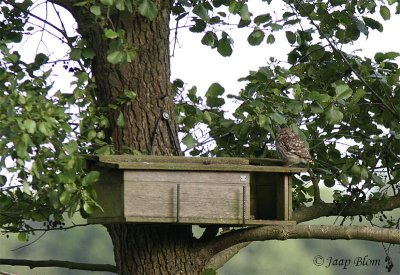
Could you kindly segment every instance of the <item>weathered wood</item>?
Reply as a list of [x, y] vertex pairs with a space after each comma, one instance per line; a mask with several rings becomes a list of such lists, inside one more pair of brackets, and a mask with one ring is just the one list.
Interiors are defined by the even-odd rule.
[[138, 155], [87, 155], [86, 157], [97, 162], [112, 163], [121, 163], [132, 162], [136, 163], [140, 162], [157, 163], [188, 163], [209, 165], [214, 164], [226, 164], [245, 165], [249, 165], [249, 160], [244, 158], [218, 157], [219, 158], [199, 157], [170, 156], [141, 155], [137, 156]]
[[[144, 224], [149, 223], [174, 223], [176, 222], [175, 218], [165, 218], [143, 217], [127, 217], [119, 218], [113, 217], [111, 218], [89, 218], [88, 222], [93, 224], [98, 223], [140, 223]], [[231, 226], [241, 226], [237, 219], [212, 219], [190, 218], [182, 218], [179, 224], [195, 224], [202, 225], [211, 224]], [[290, 221], [268, 220], [258, 220], [248, 219], [245, 224], [247, 226], [270, 225], [294, 225], [297, 223], [294, 221]]]
[[207, 183], [214, 184], [221, 183], [230, 184], [249, 183], [250, 179], [250, 174], [245, 172], [209, 172], [181, 171], [177, 172], [173, 171], [128, 171], [125, 171], [124, 178], [124, 182], [137, 182], [139, 181], [144, 182], [148, 181], [153, 182], [161, 182], [184, 183]]
[[[198, 185], [192, 184], [190, 185], [182, 185], [180, 207], [181, 205], [180, 218], [197, 218], [220, 219], [237, 219], [238, 224], [243, 218], [243, 189], [243, 185], [227, 186], [226, 184], [210, 185]], [[245, 211], [245, 219], [250, 218], [250, 211]], [[250, 199], [248, 195], [246, 198], [247, 204]]]
[[288, 173], [299, 173], [307, 171], [303, 168], [297, 167], [265, 166], [243, 165], [238, 165], [216, 164], [210, 165], [187, 163], [144, 163], [134, 163], [128, 162], [126, 163], [117, 163], [119, 164], [111, 163], [99, 163], [105, 165], [112, 165], [118, 169], [135, 170], [164, 170], [187, 171], [220, 171], [243, 172], [265, 172]]
[[101, 171], [100, 181], [96, 186], [99, 202], [105, 211], [96, 211], [88, 221], [92, 223], [104, 223], [125, 222], [148, 223], [152, 222], [161, 223], [216, 224], [241, 226], [254, 225], [264, 225], [291, 224], [291, 174], [305, 171], [306, 168], [274, 166], [264, 166], [274, 160], [253, 159], [249, 160], [224, 158], [220, 160], [213, 159], [209, 162], [204, 162], [209, 158], [164, 157], [142, 156], [98, 156], [90, 158], [89, 169]]
[[[263, 172], [299, 173], [306, 172], [306, 168], [298, 167], [291, 167], [275, 165], [276, 166], [265, 165], [274, 161], [270, 159], [266, 159], [263, 165], [263, 159], [224, 158], [201, 158], [189, 157], [167, 156], [141, 156], [119, 155], [114, 155], [112, 156], [88, 156], [88, 160], [96, 161], [96, 165], [119, 169], [132, 170], [165, 170], [188, 171], [210, 171]], [[281, 164], [281, 161], [275, 160], [276, 164]], [[253, 162], [253, 166], [249, 164]]]

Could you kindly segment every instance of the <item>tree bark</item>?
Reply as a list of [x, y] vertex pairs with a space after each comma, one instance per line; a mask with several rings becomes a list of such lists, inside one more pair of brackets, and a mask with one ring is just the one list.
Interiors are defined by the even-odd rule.
[[[177, 144], [177, 128], [173, 108], [173, 100], [170, 87], [169, 23], [170, 7], [169, 1], [155, 1], [159, 11], [157, 18], [152, 22], [136, 13], [119, 12], [109, 15], [114, 27], [126, 30], [126, 38], [137, 50], [136, 56], [132, 63], [113, 65], [107, 62], [108, 43], [103, 39], [103, 31], [90, 13], [80, 9], [70, 9], [77, 21], [79, 31], [96, 53], [92, 68], [92, 72], [95, 80], [97, 102], [99, 106], [106, 106], [111, 103], [126, 90], [134, 91], [137, 96], [130, 104], [121, 106], [116, 110], [110, 110], [108, 134], [117, 153], [122, 153], [131, 150], [135, 150], [144, 154], [167, 155], [181, 154]], [[195, 239], [192, 235], [191, 226], [175, 225], [141, 225], [123, 223], [106, 225], [114, 246], [115, 260], [119, 274], [200, 274], [208, 259], [199, 256], [194, 247]], [[125, 121], [124, 127], [119, 127], [116, 122], [121, 111]], [[163, 117], [164, 112], [168, 114], [169, 120]]]

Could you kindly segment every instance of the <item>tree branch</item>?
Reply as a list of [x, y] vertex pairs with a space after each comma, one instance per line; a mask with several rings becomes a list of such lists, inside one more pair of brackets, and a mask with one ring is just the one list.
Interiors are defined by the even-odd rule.
[[400, 244], [400, 230], [396, 229], [390, 229], [374, 227], [358, 226], [344, 226], [322, 225], [296, 225], [294, 226], [267, 226], [248, 228], [227, 233], [217, 237], [205, 244], [202, 249], [211, 255], [215, 254], [238, 244], [254, 241], [278, 240], [299, 239], [346, 239], [344, 240], [357, 239], [396, 244]]
[[5, 1], [5, 3], [10, 5], [14, 8], [36, 19], [48, 25], [60, 33], [65, 37], [66, 41], [68, 41], [68, 36], [66, 32], [53, 24], [50, 22], [30, 12], [19, 7], [19, 6], [8, 1]]
[[222, 251], [218, 253], [211, 258], [206, 265], [206, 270], [207, 268], [211, 269], [216, 270], [220, 268], [234, 256], [242, 249], [248, 246], [252, 242], [243, 242], [245, 243], [240, 243]]
[[31, 269], [39, 267], [59, 267], [63, 268], [83, 270], [94, 271], [105, 271], [110, 272], [117, 273], [117, 267], [113, 265], [107, 264], [95, 264], [81, 263], [66, 261], [52, 260], [38, 261], [19, 259], [0, 259], [0, 265], [24, 266], [30, 267]]
[[315, 219], [326, 216], [353, 216], [371, 214], [377, 213], [381, 211], [389, 211], [400, 207], [400, 194], [390, 197], [387, 199], [376, 200], [372, 200], [365, 202], [354, 202], [345, 206], [344, 202], [340, 204], [332, 203], [323, 203], [315, 204], [309, 207], [302, 207], [297, 210], [293, 211], [293, 219], [299, 223]]
[[319, 184], [319, 178], [316, 176], [311, 168], [308, 168], [307, 170], [310, 176], [312, 183], [314, 191], [314, 203], [312, 204], [317, 205], [323, 203], [324, 203], [321, 198]]

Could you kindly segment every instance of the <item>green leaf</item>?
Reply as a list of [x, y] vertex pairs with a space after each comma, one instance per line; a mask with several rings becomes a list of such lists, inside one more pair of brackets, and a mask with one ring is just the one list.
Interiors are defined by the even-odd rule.
[[210, 114], [210, 112], [206, 111], [203, 113], [203, 121], [207, 124], [211, 124], [212, 122], [212, 118]]
[[203, 271], [202, 275], [218, 275], [219, 273], [215, 270], [211, 268], [207, 268]]
[[223, 99], [218, 96], [221, 96], [225, 91], [224, 87], [223, 87], [218, 83], [212, 83], [205, 94], [206, 100], [207, 105], [211, 107], [218, 107], [222, 106], [225, 102], [224, 99]]
[[197, 144], [197, 142], [192, 135], [193, 134], [188, 133], [182, 140], [182, 143], [189, 149], [190, 149], [194, 148]]
[[286, 124], [286, 118], [280, 114], [276, 112], [273, 113], [268, 116], [274, 121], [280, 125], [282, 124]]
[[360, 88], [358, 88], [352, 98], [350, 102], [351, 104], [355, 104], [359, 102], [361, 99], [362, 98], [364, 97], [366, 93], [364, 89]]
[[259, 15], [254, 18], [254, 23], [257, 25], [261, 25], [259, 24], [265, 23], [272, 20], [272, 18], [270, 14], [268, 13], [269, 14], [265, 14]]
[[47, 197], [48, 197], [52, 207], [56, 209], [61, 206], [60, 205], [58, 194], [57, 191], [53, 190], [52, 190], [48, 192], [47, 193]]
[[107, 56], [107, 61], [112, 64], [116, 64], [121, 63], [124, 59], [125, 54], [121, 51], [115, 51], [110, 53]]
[[36, 122], [30, 119], [26, 119], [23, 124], [24, 126], [24, 127], [29, 134], [31, 134], [35, 133], [35, 132], [37, 128]]
[[312, 102], [310, 106], [311, 110], [312, 113], [316, 113], [317, 114], [322, 113], [324, 112], [324, 108], [317, 102]]
[[142, 0], [138, 8], [139, 13], [143, 16], [147, 18], [152, 21], [157, 17], [157, 15], [158, 11], [156, 6], [152, 0]]
[[216, 47], [218, 42], [218, 38], [216, 34], [215, 33], [211, 31], [207, 31], [200, 42], [204, 45], [211, 46], [209, 47], [214, 48]]
[[263, 42], [265, 35], [263, 31], [259, 29], [254, 29], [250, 35], [249, 35], [247, 39], [249, 44], [253, 46], [259, 45]]
[[28, 242], [29, 238], [28, 237], [28, 233], [26, 232], [21, 232], [19, 233], [18, 234], [17, 239], [21, 242]]
[[383, 31], [383, 27], [382, 24], [375, 20], [371, 18], [363, 16], [363, 19], [366, 25], [371, 28], [374, 29], [375, 29], [381, 32]]
[[99, 155], [110, 155], [112, 153], [112, 149], [110, 145], [105, 145], [95, 150], [95, 153]]
[[96, 208], [96, 206], [92, 204], [85, 201], [83, 205], [83, 207], [84, 211], [88, 214], [93, 214]]
[[65, 192], [64, 190], [60, 197], [60, 201], [63, 206], [64, 204], [64, 206], [68, 204], [71, 199], [72, 195], [70, 191], [65, 190]]
[[230, 39], [226, 38], [222, 38], [218, 43], [217, 50], [222, 56], [227, 57], [231, 55], [233, 51], [232, 46], [231, 48], [231, 43]]
[[296, 36], [293, 32], [289, 31], [286, 31], [286, 37], [288, 41], [290, 44], [294, 44], [296, 41]]
[[312, 45], [308, 48], [307, 52], [311, 59], [316, 60], [320, 60], [325, 55], [325, 51], [323, 47], [320, 45]]
[[312, 91], [307, 97], [308, 99], [313, 100], [317, 102], [322, 103], [329, 102], [331, 98], [328, 94], [324, 93], [321, 93], [317, 91]]
[[219, 96], [223, 94], [225, 90], [223, 86], [222, 86], [218, 83], [214, 82], [216, 83], [212, 83], [208, 89], [205, 95], [207, 97], [215, 97]]
[[104, 32], [105, 37], [109, 39], [114, 39], [119, 37], [120, 36], [119, 33], [118, 33], [111, 29], [105, 29]]
[[324, 179], [324, 185], [329, 188], [332, 188], [335, 184], [335, 180], [333, 179]]
[[116, 122], [116, 123], [118, 127], [123, 128], [125, 124], [124, 117], [123, 113], [121, 112], [120, 111]]
[[343, 119], [343, 113], [335, 106], [331, 106], [325, 114], [325, 115], [327, 119], [330, 124], [335, 124], [340, 123]]
[[39, 132], [40, 132], [44, 135], [50, 137], [48, 136], [53, 136], [54, 134], [53, 128], [52, 127], [50, 123], [46, 122], [39, 122], [38, 127]]
[[92, 59], [96, 56], [95, 51], [91, 48], [84, 48], [82, 51], [82, 56], [85, 58]]
[[275, 41], [275, 36], [273, 34], [269, 34], [266, 41], [267, 41], [267, 44], [273, 44]]
[[302, 112], [303, 110], [303, 106], [302, 102], [295, 100], [291, 100], [286, 106], [287, 110], [291, 113], [296, 115]]
[[380, 13], [380, 14], [384, 20], [389, 20], [391, 18], [391, 14], [390, 9], [386, 6], [381, 6], [379, 11]]
[[35, 61], [34, 61], [36, 65], [42, 65], [46, 63], [49, 59], [50, 58], [46, 55], [42, 53], [40, 53], [35, 56]]
[[243, 4], [241, 8], [239, 13], [241, 17], [241, 19], [245, 21], [249, 21], [250, 19], [250, 15], [247, 4]]
[[100, 0], [100, 1], [103, 5], [110, 6], [114, 5], [115, 1], [116, 0]]
[[208, 22], [209, 22], [210, 18], [208, 12], [208, 11], [205, 6], [201, 3], [197, 5], [193, 8], [193, 13], [199, 16], [203, 21]]
[[97, 5], [93, 5], [95, 6], [91, 6], [90, 9], [91, 13], [92, 13], [97, 16], [100, 16], [101, 14], [101, 7]]
[[117, 9], [120, 11], [124, 11], [125, 9], [125, 4], [124, 0], [116, 0], [115, 3], [116, 10]]
[[0, 175], [0, 187], [4, 186], [7, 182], [7, 177], [3, 175]]
[[70, 56], [71, 60], [79, 61], [81, 58], [82, 53], [82, 49], [80, 48], [73, 48], [70, 53]]
[[259, 123], [260, 127], [265, 128], [269, 128], [270, 124], [271, 124], [271, 120], [270, 117], [269, 117], [265, 115], [260, 115], [258, 118], [258, 125]]
[[352, 89], [347, 85], [345, 84], [340, 84], [335, 87], [336, 96], [336, 100], [343, 100], [347, 99], [351, 97], [353, 93]]
[[372, 180], [379, 186], [384, 186], [385, 184], [381, 177], [373, 173], [372, 176]]
[[97, 182], [98, 181], [100, 176], [100, 172], [96, 171], [91, 171], [87, 174], [86, 174], [82, 180], [82, 186], [90, 186]]

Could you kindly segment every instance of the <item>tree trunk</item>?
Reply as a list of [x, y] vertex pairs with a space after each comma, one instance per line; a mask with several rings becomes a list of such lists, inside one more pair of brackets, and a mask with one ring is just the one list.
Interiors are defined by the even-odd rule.
[[[139, 151], [143, 154], [170, 155], [180, 154], [177, 141], [177, 130], [173, 108], [173, 102], [170, 85], [169, 26], [170, 2], [156, 0], [159, 11], [157, 18], [152, 22], [137, 14], [121, 13], [110, 15], [114, 26], [126, 29], [128, 41], [137, 48], [137, 54], [132, 63], [121, 65], [113, 65], [107, 62], [108, 43], [103, 39], [103, 31], [93, 20], [93, 16], [76, 9], [72, 12], [77, 20], [80, 32], [97, 54], [93, 64], [93, 74], [96, 85], [96, 97], [100, 106], [106, 106], [111, 103], [126, 90], [133, 90], [137, 95], [134, 101], [111, 112], [108, 133], [117, 153], [126, 152], [126, 148]], [[163, 225], [111, 224], [106, 226], [114, 245], [115, 260], [120, 274], [200, 274], [208, 260], [206, 256], [202, 257], [195, 249], [195, 239], [192, 235], [191, 226], [175, 225]], [[124, 115], [125, 123], [124, 127], [118, 127], [116, 122], [120, 111]], [[163, 118], [163, 113], [167, 113], [170, 119]]]
[[201, 274], [206, 261], [195, 248], [194, 243], [195, 239], [192, 237], [191, 226], [165, 225], [145, 225], [123, 224], [115, 224], [107, 226], [114, 245], [114, 253], [117, 266], [119, 270], [119, 274]]

